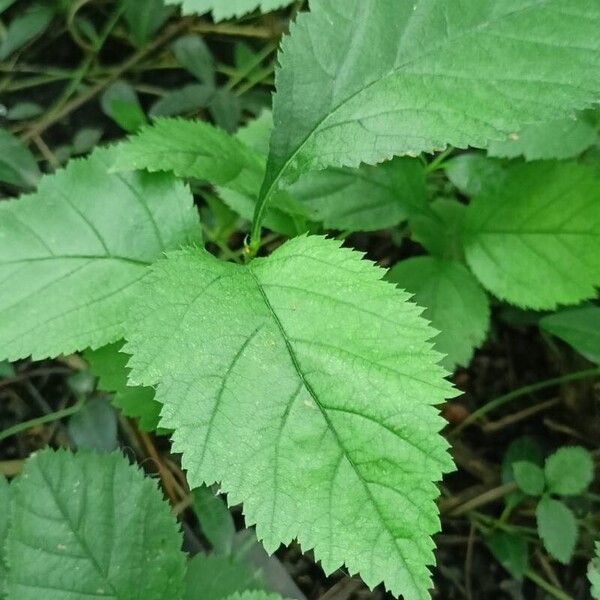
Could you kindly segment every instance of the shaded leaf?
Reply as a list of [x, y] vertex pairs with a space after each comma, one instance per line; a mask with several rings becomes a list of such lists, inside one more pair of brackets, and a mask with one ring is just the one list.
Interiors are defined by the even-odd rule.
[[544, 471], [536, 464], [526, 461], [519, 461], [512, 464], [515, 481], [520, 489], [528, 495], [533, 496], [540, 496], [544, 492], [545, 484], [545, 480]]
[[226, 555], [231, 554], [233, 541], [236, 531], [232, 516], [223, 500], [214, 494], [210, 488], [206, 486], [202, 486], [193, 490], [193, 508], [199, 522], [201, 530], [210, 543], [215, 553]]
[[81, 410], [70, 418], [68, 424], [68, 430], [69, 436], [76, 448], [92, 450], [99, 452], [110, 452], [118, 448], [116, 413], [107, 401], [101, 398], [95, 398], [87, 402]]
[[486, 544], [496, 559], [510, 574], [516, 580], [521, 581], [528, 567], [528, 549], [526, 540], [523, 537], [501, 531], [496, 531], [486, 539]]
[[141, 47], [148, 43], [167, 20], [172, 13], [174, 9], [165, 6], [162, 0], [145, 0], [142, 11], [140, 8], [139, 0], [125, 0], [125, 6], [123, 16], [128, 26], [130, 39], [137, 47]]
[[261, 571], [228, 557], [202, 554], [198, 554], [189, 562], [186, 577], [186, 588], [184, 600], [221, 600], [230, 596], [236, 592], [242, 592], [246, 590], [260, 590], [264, 588]]
[[11, 502], [11, 522], [6, 549], [9, 568], [8, 583], [9, 597], [21, 600], [62, 600], [95, 596], [133, 600], [142, 597], [146, 600], [161, 600], [182, 597], [186, 556], [180, 550], [182, 539], [175, 519], [170, 513], [168, 504], [164, 502], [155, 482], [145, 477], [119, 453], [97, 455], [83, 450], [75, 454], [61, 450], [56, 452], [47, 450], [33, 455], [26, 463], [22, 476], [12, 485]]
[[541, 328], [566, 342], [588, 359], [600, 364], [600, 307], [591, 305], [582, 307], [566, 309], [551, 315], [543, 317], [539, 322]]
[[563, 495], [577, 495], [586, 491], [593, 479], [594, 473], [594, 462], [590, 453], [582, 447], [578, 446], [560, 448], [546, 459], [544, 470], [547, 483], [551, 493]]
[[98, 389], [114, 394], [112, 401], [113, 405], [121, 410], [125, 416], [138, 419], [140, 429], [144, 431], [153, 431], [157, 429], [161, 406], [154, 398], [154, 391], [151, 387], [128, 386], [127, 381], [129, 370], [127, 366], [130, 357], [126, 354], [121, 352], [122, 342], [114, 343], [95, 350], [87, 349], [83, 356], [89, 364], [92, 372], [98, 379]]
[[440, 332], [434, 339], [436, 349], [447, 356], [443, 363], [448, 369], [458, 365], [467, 366], [475, 349], [484, 341], [489, 327], [490, 315], [489, 303], [486, 294], [472, 274], [461, 263], [425, 256], [403, 260], [391, 269], [387, 277], [391, 281], [414, 295], [413, 301], [426, 309], [423, 316], [431, 321], [432, 326]]
[[17, 138], [11, 133], [4, 129], [0, 129], [0, 181], [24, 188], [35, 188], [41, 175], [35, 159], [27, 147]]
[[177, 39], [172, 45], [173, 52], [179, 64], [200, 81], [205, 84], [214, 89], [216, 83], [214, 59], [208, 47], [200, 35], [189, 35]]
[[44, 32], [52, 20], [54, 13], [53, 7], [48, 4], [36, 3], [29, 6], [19, 14], [15, 16], [8, 26], [0, 46], [0, 60], [5, 60], [13, 53]]
[[574, 552], [578, 535], [577, 521], [573, 513], [565, 504], [546, 495], [539, 502], [536, 509], [537, 527], [540, 536], [548, 553], [563, 564], [568, 564]]
[[146, 116], [141, 106], [136, 92], [129, 84], [124, 81], [116, 81], [104, 91], [101, 97], [100, 102], [103, 112], [120, 126], [124, 130], [131, 133], [139, 130], [147, 121]]

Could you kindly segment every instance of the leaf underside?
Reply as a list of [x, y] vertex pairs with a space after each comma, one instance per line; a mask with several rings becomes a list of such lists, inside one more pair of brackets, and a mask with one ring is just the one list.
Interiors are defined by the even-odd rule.
[[199, 223], [190, 192], [170, 175], [142, 173], [106, 175], [111, 161], [109, 151], [99, 150], [86, 160], [71, 161], [67, 168], [41, 180], [37, 194], [0, 204], [0, 355], [12, 361], [31, 355], [36, 359], [82, 350], [88, 346], [97, 347], [122, 337], [125, 314], [137, 293], [139, 281], [146, 275], [147, 266], [167, 251], [199, 240]]
[[[453, 394], [428, 340], [434, 334], [405, 293], [380, 280], [384, 272], [333, 240], [304, 236], [288, 242], [267, 259], [256, 259], [246, 267], [224, 263], [197, 249], [170, 254], [167, 260], [156, 263], [136, 306], [125, 351], [132, 354], [132, 384], [158, 385], [157, 397], [163, 404], [161, 426], [173, 430], [174, 451], [181, 452], [191, 486], [219, 482], [231, 505], [244, 502], [247, 523], [257, 525], [257, 533], [269, 552], [297, 537], [306, 550], [312, 548], [327, 573], [344, 563], [372, 586], [384, 581], [391, 591], [411, 599], [428, 598], [433, 543], [430, 536], [439, 529], [436, 480], [453, 468], [444, 439], [436, 433], [444, 423], [434, 406]], [[181, 361], [180, 348], [186, 348], [186, 361]]]
[[76, 598], [101, 597], [114, 600], [160, 600], [182, 597], [185, 565], [185, 556], [180, 549], [182, 539], [176, 522], [153, 481], [147, 478], [119, 453], [100, 455], [81, 450], [75, 455], [63, 450], [56, 452], [46, 450], [33, 455], [26, 464], [23, 474], [12, 487], [11, 523], [7, 539], [8, 574], [8, 600], [68, 600]]
[[273, 188], [279, 179], [295, 179], [301, 172], [333, 166], [357, 166], [362, 162], [373, 164], [395, 155], [416, 154], [444, 148], [448, 144], [463, 148], [467, 146], [485, 147], [489, 141], [502, 139], [529, 123], [567, 116], [572, 110], [596, 102], [600, 88], [600, 36], [596, 35], [600, 18], [600, 3], [588, 0], [462, 0], [312, 0], [310, 13], [301, 14], [283, 42], [274, 100], [275, 127], [263, 195]]

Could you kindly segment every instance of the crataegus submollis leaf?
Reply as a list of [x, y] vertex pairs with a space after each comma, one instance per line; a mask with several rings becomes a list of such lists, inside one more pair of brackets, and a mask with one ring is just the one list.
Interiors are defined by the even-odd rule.
[[242, 266], [226, 263], [196, 249], [179, 251], [156, 263], [134, 310], [125, 352], [131, 353], [132, 383], [158, 384], [157, 398], [163, 403], [161, 426], [173, 430], [174, 450], [181, 453], [191, 487], [219, 481], [231, 504], [243, 502], [248, 524], [256, 524], [258, 536], [270, 552], [297, 537], [304, 549], [312, 548], [328, 574], [345, 563], [352, 574], [358, 572], [371, 587], [381, 582], [408, 600], [426, 599], [431, 582], [428, 565], [434, 564], [432, 534], [439, 530], [436, 481], [453, 468], [445, 440], [437, 433], [444, 424], [435, 406], [454, 394], [429, 340], [434, 334], [406, 293], [381, 280], [385, 272], [334, 240], [302, 236], [287, 243], [270, 256]]

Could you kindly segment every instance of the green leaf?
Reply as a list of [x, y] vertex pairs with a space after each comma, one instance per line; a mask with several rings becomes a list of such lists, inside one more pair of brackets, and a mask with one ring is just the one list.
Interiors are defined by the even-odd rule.
[[467, 261], [479, 280], [499, 298], [523, 307], [538, 309], [553, 309], [559, 304], [573, 304], [596, 296], [596, 286], [600, 285], [600, 263], [597, 259], [600, 252], [600, 180], [590, 168], [576, 163], [541, 162], [514, 165], [507, 173], [502, 186], [486, 190], [468, 206], [465, 224], [464, 244]]
[[213, 97], [215, 92], [213, 87], [203, 84], [190, 84], [168, 92], [153, 104], [149, 111], [149, 117], [168, 117], [172, 116], [194, 114], [200, 109], [208, 107]]
[[547, 0], [543, 2], [482, 0], [451, 2], [444, 0], [419, 0], [411, 3], [394, 0], [312, 0], [310, 13], [301, 14], [283, 42], [274, 100], [274, 120], [276, 124], [262, 197], [266, 197], [281, 179], [295, 179], [300, 173], [330, 166], [357, 166], [362, 162], [373, 164], [395, 155], [426, 153], [449, 145], [486, 147], [489, 141], [502, 138], [529, 123], [567, 116], [573, 109], [587, 107], [597, 100], [600, 89], [600, 38], [597, 34], [600, 5], [586, 0]]
[[499, 160], [488, 158], [479, 153], [469, 152], [458, 156], [447, 161], [444, 168], [447, 176], [453, 185], [463, 194], [469, 197], [477, 196], [484, 190], [488, 190], [493, 186], [501, 186], [505, 173], [505, 169]]
[[161, 171], [172, 171], [181, 177], [191, 177], [207, 180], [216, 185], [228, 185], [241, 191], [251, 191], [259, 186], [264, 170], [264, 165], [259, 155], [223, 130], [199, 120], [167, 119], [155, 119], [154, 125], [142, 129], [137, 135], [130, 137], [128, 141], [116, 147], [113, 169], [123, 171], [134, 169], [146, 169], [152, 172]]
[[119, 351], [123, 344], [119, 342], [105, 346], [96, 350], [86, 350], [84, 357], [89, 364], [92, 372], [98, 379], [98, 389], [108, 392], [113, 393], [112, 404], [121, 410], [125, 416], [139, 419], [139, 428], [144, 431], [152, 431], [157, 430], [161, 406], [154, 398], [154, 390], [149, 387], [136, 387], [128, 386], [127, 381], [129, 370], [127, 366], [130, 356]]
[[406, 158], [399, 158], [374, 167], [365, 165], [358, 169], [329, 169], [318, 172], [308, 173], [288, 188], [287, 192], [306, 206], [312, 221], [322, 222], [325, 228], [358, 231], [370, 231], [392, 227], [404, 220], [414, 211], [422, 208], [426, 201], [425, 173], [421, 162], [416, 159]]
[[123, 17], [127, 23], [129, 32], [129, 38], [137, 47], [141, 47], [148, 43], [167, 20], [173, 11], [171, 7], [165, 7], [162, 0], [145, 0], [143, 10], [140, 10], [139, 0], [125, 0]]
[[528, 567], [528, 549], [526, 540], [523, 537], [501, 531], [496, 531], [486, 539], [486, 544], [496, 559], [511, 575], [516, 580], [521, 581]]
[[568, 564], [574, 552], [578, 536], [578, 528], [576, 519], [573, 513], [565, 504], [546, 495], [542, 497], [536, 509], [538, 532], [548, 553], [561, 563]]
[[22, 475], [12, 486], [11, 522], [6, 549], [9, 568], [8, 584], [9, 598], [24, 600], [62, 600], [103, 596], [122, 600], [180, 598], [183, 592], [185, 557], [180, 550], [182, 538], [175, 519], [158, 491], [156, 482], [144, 477], [141, 471], [131, 466], [120, 453], [98, 455], [85, 451], [75, 453], [45, 450], [34, 455], [27, 461]]
[[202, 486], [193, 490], [193, 507], [203, 533], [210, 543], [215, 553], [226, 555], [231, 554], [233, 541], [236, 531], [234, 522], [232, 516], [223, 500], [214, 494], [210, 488], [206, 486]]
[[595, 557], [590, 564], [588, 572], [588, 577], [591, 584], [591, 594], [594, 599], [600, 600], [600, 543], [596, 541], [595, 548]]
[[183, 600], [221, 600], [227, 598], [236, 592], [242, 592], [246, 590], [262, 590], [264, 586], [261, 570], [228, 557], [202, 554], [198, 554], [189, 562], [186, 577], [186, 591]]
[[489, 303], [486, 294], [472, 274], [461, 263], [425, 256], [401, 261], [389, 271], [387, 278], [402, 288], [414, 294], [413, 301], [426, 309], [423, 316], [431, 321], [432, 326], [441, 332], [434, 339], [436, 350], [447, 355], [444, 364], [448, 369], [458, 365], [467, 366], [475, 349], [484, 341], [489, 327], [490, 315]]
[[34, 157], [26, 146], [17, 138], [5, 129], [0, 128], [0, 181], [5, 182], [18, 187], [27, 188], [33, 188], [36, 186], [41, 174]]
[[136, 92], [133, 87], [124, 81], [116, 81], [103, 92], [100, 101], [101, 107], [104, 113], [118, 124], [121, 128], [130, 133], [138, 131], [147, 121], [146, 116], [141, 106]]
[[239, 97], [229, 89], [221, 88], [216, 91], [211, 100], [208, 109], [213, 120], [218, 127], [230, 133], [235, 132], [238, 127], [242, 114], [242, 107]]
[[267, 259], [256, 259], [244, 266], [223, 262], [202, 251], [185, 249], [154, 265], [153, 274], [134, 309], [126, 351], [132, 353], [132, 384], [158, 385], [158, 398], [163, 404], [161, 426], [173, 430], [174, 451], [181, 453], [191, 487], [220, 481], [231, 505], [243, 502], [248, 525], [256, 523], [258, 536], [269, 552], [297, 537], [305, 550], [312, 548], [328, 574], [345, 563], [351, 573], [359, 572], [370, 587], [384, 582], [394, 594], [403, 593], [408, 600], [428, 598], [433, 544], [430, 536], [439, 529], [435, 481], [453, 468], [445, 440], [437, 433], [444, 423], [434, 406], [453, 393], [429, 341], [433, 333], [405, 293], [380, 280], [384, 272], [334, 240], [302, 236], [284, 244]]
[[440, 199], [431, 203], [428, 207], [430, 210], [417, 211], [410, 218], [411, 237], [418, 242], [434, 256], [444, 259], [463, 261], [464, 255], [462, 244], [462, 235], [466, 206], [456, 201]]
[[511, 134], [506, 140], [492, 142], [488, 148], [488, 156], [511, 158], [522, 156], [529, 160], [567, 159], [577, 156], [593, 144], [597, 137], [596, 128], [583, 118], [565, 118], [527, 126], [521, 132]]
[[68, 430], [69, 436], [76, 448], [92, 450], [99, 452], [111, 452], [118, 448], [116, 412], [104, 398], [95, 398], [88, 401], [81, 410], [70, 418], [68, 424]]
[[216, 84], [214, 58], [208, 47], [202, 38], [197, 35], [190, 35], [179, 38], [172, 45], [172, 50], [179, 64], [195, 77], [202, 83], [206, 84], [210, 87], [214, 88]]
[[559, 312], [542, 318], [539, 322], [541, 328], [566, 342], [584, 356], [593, 362], [600, 363], [600, 307], [591, 305], [582, 307], [566, 309]]
[[53, 7], [46, 4], [36, 3], [31, 5], [22, 11], [10, 22], [4, 34], [3, 39], [0, 45], [0, 60], [5, 60], [12, 54], [43, 33], [50, 23], [54, 15], [54, 11]]
[[38, 116], [43, 113], [45, 109], [39, 104], [32, 102], [21, 102], [12, 105], [10, 109], [7, 110], [5, 117], [9, 120], [19, 121], [20, 120], [26, 120]]
[[588, 451], [581, 446], [562, 447], [546, 459], [544, 470], [550, 493], [564, 495], [577, 495], [586, 491], [593, 479], [594, 473], [594, 463], [592, 457]]
[[98, 151], [87, 160], [71, 161], [67, 168], [41, 180], [37, 193], [18, 200], [0, 203], [0, 280], [4, 283], [0, 288], [0, 357], [13, 360], [31, 355], [36, 359], [97, 347], [122, 338], [125, 314], [139, 290], [139, 283], [147, 272], [147, 266], [168, 250], [199, 240], [198, 217], [188, 190], [170, 175], [141, 173], [107, 175], [106, 171], [112, 160], [110, 152]]
[[0, 511], [0, 599], [4, 600], [6, 592], [7, 570], [6, 568], [5, 545], [9, 524], [10, 496], [10, 487], [5, 477], [0, 474], [0, 507], [3, 507]]
[[10, 362], [6, 361], [0, 361], [0, 378], [11, 378], [15, 376], [15, 371], [14, 367]]
[[13, 4], [17, 1], [15, 0], [0, 0], [0, 14], [3, 12]]
[[233, 18], [237, 18], [254, 11], [259, 10], [264, 13], [276, 10], [291, 4], [294, 0], [228, 0], [225, 2], [222, 0], [165, 0], [167, 4], [181, 4], [183, 14], [203, 14], [212, 11], [212, 15], [215, 21], [219, 21]]
[[545, 484], [545, 480], [544, 471], [537, 465], [531, 462], [525, 461], [519, 461], [512, 464], [515, 482], [522, 491], [531, 496], [540, 496], [544, 492]]

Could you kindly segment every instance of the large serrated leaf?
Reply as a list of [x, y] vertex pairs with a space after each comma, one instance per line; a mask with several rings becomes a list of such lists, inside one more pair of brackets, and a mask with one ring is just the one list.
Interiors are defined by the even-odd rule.
[[334, 166], [358, 166], [360, 162], [375, 163], [395, 155], [429, 152], [449, 145], [485, 147], [490, 140], [500, 139], [529, 123], [566, 116], [572, 109], [592, 104], [600, 91], [600, 38], [597, 34], [600, 15], [600, 3], [588, 0], [414, 0], [312, 0], [310, 13], [301, 15], [283, 42], [274, 101], [275, 128], [263, 196], [267, 195], [281, 179], [291, 179], [308, 170]]
[[183, 14], [203, 14], [211, 11], [215, 21], [219, 21], [236, 17], [240, 17], [255, 10], [259, 10], [264, 13], [276, 10], [292, 3], [294, 0], [166, 0], [166, 4], [181, 4]]
[[165, 252], [199, 240], [199, 223], [190, 192], [170, 175], [141, 173], [107, 175], [106, 171], [111, 162], [109, 151], [97, 151], [90, 159], [70, 162], [67, 168], [43, 179], [36, 194], [0, 204], [0, 357], [14, 360], [31, 355], [37, 359], [103, 345], [122, 338], [125, 315], [148, 266]]
[[12, 487], [11, 523], [7, 539], [8, 581], [8, 600], [69, 600], [77, 598], [103, 597], [112, 600], [177, 600], [182, 598], [186, 556], [180, 550], [182, 539], [175, 520], [161, 496], [154, 481], [146, 478], [119, 453], [99, 455], [84, 451], [73, 454], [64, 450], [56, 452], [47, 450], [32, 456], [26, 464], [23, 474]]
[[181, 452], [191, 486], [219, 481], [231, 504], [243, 502], [247, 519], [270, 552], [297, 537], [305, 549], [313, 548], [327, 573], [344, 563], [372, 586], [384, 581], [388, 588], [410, 600], [427, 598], [431, 580], [427, 565], [434, 563], [432, 535], [439, 529], [436, 480], [453, 468], [444, 439], [436, 433], [444, 423], [434, 406], [453, 393], [428, 339], [434, 334], [405, 293], [380, 280], [384, 272], [333, 240], [304, 236], [288, 242], [267, 259], [256, 259], [245, 267], [226, 263], [198, 250], [181, 251], [156, 264], [132, 315], [126, 351], [132, 354], [132, 383], [158, 384], [158, 399], [163, 402], [161, 426], [173, 430], [174, 451]]
[[573, 304], [596, 296], [596, 288], [600, 282], [600, 180], [593, 169], [576, 163], [540, 162], [516, 165], [507, 171], [502, 185], [483, 190], [467, 209], [464, 232], [464, 244], [467, 261], [480, 281], [493, 293], [500, 298], [523, 307], [538, 309], [552, 309], [561, 304]]

